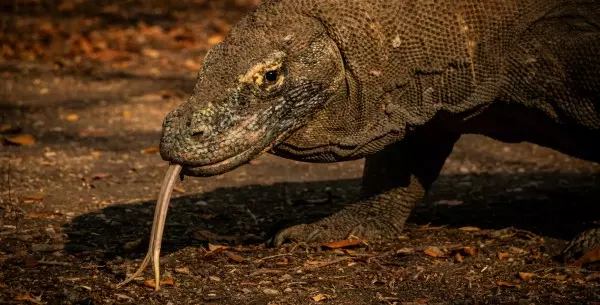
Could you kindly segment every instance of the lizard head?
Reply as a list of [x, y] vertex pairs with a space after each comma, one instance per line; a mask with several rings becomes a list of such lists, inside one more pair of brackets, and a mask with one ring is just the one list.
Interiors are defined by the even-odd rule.
[[343, 59], [336, 45], [318, 20], [292, 11], [264, 6], [248, 16], [235, 26], [223, 42], [213, 47], [206, 55], [193, 93], [183, 105], [169, 113], [163, 123], [160, 151], [163, 159], [183, 166], [183, 174], [193, 176], [208, 176], [223, 173], [244, 164], [279, 143], [308, 122], [331, 98], [346, 94]]

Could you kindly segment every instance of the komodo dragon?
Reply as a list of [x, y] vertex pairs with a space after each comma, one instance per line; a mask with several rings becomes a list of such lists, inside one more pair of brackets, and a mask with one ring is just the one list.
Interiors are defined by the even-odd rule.
[[[182, 166], [182, 174], [190, 176], [210, 176], [230, 171], [267, 151], [291, 159], [313, 162], [333, 162], [366, 158], [362, 187], [362, 199], [331, 216], [311, 224], [303, 224], [284, 229], [273, 238], [276, 245], [286, 241], [321, 241], [344, 238], [351, 234], [370, 239], [390, 239], [399, 235], [411, 210], [437, 177], [460, 134], [475, 133], [508, 142], [528, 141], [552, 148], [578, 158], [600, 162], [600, 1], [582, 0], [269, 0], [233, 27], [225, 41], [213, 47], [206, 56], [193, 93], [186, 103], [169, 113], [164, 121], [160, 150], [163, 159]], [[592, 230], [593, 237], [580, 240], [574, 249], [600, 242], [600, 230]]]

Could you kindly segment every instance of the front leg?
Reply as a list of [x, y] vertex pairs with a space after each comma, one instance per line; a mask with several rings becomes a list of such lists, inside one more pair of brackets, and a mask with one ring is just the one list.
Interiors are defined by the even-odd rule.
[[314, 223], [297, 225], [280, 231], [273, 240], [275, 245], [280, 245], [286, 241], [307, 242], [323, 242], [344, 239], [350, 236], [354, 236], [369, 240], [389, 240], [398, 237], [401, 233], [405, 222], [416, 202], [422, 199], [429, 188], [438, 175], [446, 159], [451, 152], [454, 144], [458, 139], [460, 135], [452, 134], [434, 135], [423, 133], [418, 133], [386, 147], [381, 151], [366, 158], [362, 182], [362, 198], [357, 202], [328, 217]]

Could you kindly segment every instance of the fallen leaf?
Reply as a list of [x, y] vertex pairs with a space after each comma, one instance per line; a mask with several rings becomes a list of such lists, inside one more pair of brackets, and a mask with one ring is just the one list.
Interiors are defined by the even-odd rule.
[[188, 267], [183, 267], [181, 268], [175, 268], [174, 271], [178, 273], [183, 274], [190, 275], [191, 273], [191, 272]]
[[316, 302], [320, 302], [328, 299], [329, 297], [328, 295], [324, 294], [318, 294], [312, 297], [312, 299]]
[[100, 180], [105, 179], [110, 177], [112, 175], [109, 173], [97, 173], [90, 176], [90, 180]]
[[431, 300], [428, 298], [418, 298], [414, 300], [415, 303], [424, 304], [429, 302]]
[[0, 134], [5, 134], [16, 133], [21, 131], [21, 128], [17, 126], [12, 125], [8, 123], [3, 123], [5, 124], [0, 124]]
[[584, 253], [579, 259], [572, 263], [573, 266], [582, 267], [583, 265], [592, 263], [600, 261], [600, 246], [598, 246]]
[[515, 285], [511, 283], [502, 281], [498, 281], [495, 283], [499, 286], [504, 287], [515, 287]]
[[146, 154], [156, 153], [160, 151], [160, 148], [157, 146], [150, 146], [152, 147], [145, 148], [142, 152]]
[[[175, 280], [171, 278], [168, 278], [168, 279], [160, 281], [160, 285], [163, 286], [172, 286], [175, 284]], [[153, 288], [155, 288], [156, 287], [155, 282], [154, 280], [145, 280], [143, 284], [148, 287]]]
[[223, 245], [218, 245], [209, 243], [208, 246], [209, 250], [212, 251], [220, 250], [224, 250], [229, 248], [229, 246]]
[[89, 128], [85, 129], [79, 130], [78, 135], [81, 137], [103, 137], [107, 135], [107, 133], [106, 129], [98, 128]]
[[499, 260], [503, 260], [508, 257], [510, 256], [510, 254], [506, 252], [498, 252], [497, 255]]
[[207, 41], [210, 47], [211, 46], [215, 45], [223, 41], [224, 40], [224, 36], [220, 34], [214, 34], [216, 35], [212, 35]]
[[348, 240], [350, 239], [346, 240], [343, 240], [339, 241], [331, 242], [327, 244], [323, 245], [324, 246], [331, 249], [335, 249], [347, 247], [355, 246], [360, 244], [367, 243], [367, 240], [357, 239]]
[[189, 59], [184, 62], [184, 66], [190, 69], [195, 71], [199, 69], [200, 69], [201, 65], [200, 63], [190, 59]]
[[11, 137], [9, 137], [5, 138], [5, 141], [11, 144], [18, 145], [30, 146], [35, 144], [36, 141], [34, 137], [30, 135], [26, 134], [17, 136]]
[[396, 254], [408, 255], [412, 254], [416, 253], [415, 252], [414, 248], [401, 248], [396, 250]]
[[519, 272], [518, 274], [520, 279], [524, 281], [528, 281], [534, 277], [534, 274], [532, 273], [523, 272]]
[[68, 121], [73, 122], [79, 120], [79, 115], [77, 114], [70, 114], [65, 117], [65, 119]]
[[239, 263], [242, 263], [246, 261], [245, 259], [240, 256], [229, 251], [224, 251], [224, 252], [230, 259]]
[[548, 274], [543, 277], [546, 278], [547, 278], [560, 281], [563, 281], [567, 279], [567, 275], [560, 275]]
[[173, 189], [176, 192], [181, 193], [185, 193], [185, 189], [183, 187], [179, 186], [174, 186]]
[[25, 217], [30, 218], [47, 218], [45, 217], [51, 218], [54, 216], [61, 216], [62, 214], [63, 213], [55, 212], [30, 212], [25, 214]]
[[459, 263], [462, 263], [463, 261], [462, 255], [461, 254], [457, 252], [454, 257], [455, 261]]
[[469, 232], [473, 232], [480, 231], [481, 229], [477, 227], [471, 226], [463, 226], [465, 227], [460, 227], [459, 229], [460, 231]]
[[128, 118], [132, 116], [132, 113], [129, 111], [126, 110], [122, 112], [122, 116], [125, 118]]
[[22, 199], [34, 201], [39, 201], [43, 200], [44, 197], [41, 195], [26, 195], [22, 197], [24, 198]]
[[600, 272], [596, 272], [591, 274], [587, 276], [586, 276], [585, 280], [587, 281], [600, 280]]
[[474, 256], [476, 253], [477, 252], [475, 248], [467, 246], [468, 247], [463, 247], [462, 250], [463, 254], [464, 254], [468, 256]]
[[160, 57], [160, 52], [157, 50], [149, 48], [145, 48], [142, 50], [142, 54], [147, 57], [155, 59]]
[[36, 304], [42, 304], [41, 299], [40, 301], [39, 297], [35, 298], [32, 297], [28, 291], [25, 295], [17, 296], [15, 298], [16, 301], [27, 301]]
[[437, 247], [429, 247], [423, 251], [426, 255], [436, 258], [444, 255], [444, 253]]

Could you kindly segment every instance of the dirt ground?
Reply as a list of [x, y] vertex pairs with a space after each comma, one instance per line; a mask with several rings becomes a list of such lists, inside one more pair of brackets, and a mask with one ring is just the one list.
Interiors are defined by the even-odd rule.
[[355, 246], [332, 249], [322, 245], [289, 244], [277, 249], [262, 244], [278, 230], [294, 223], [311, 221], [334, 212], [357, 197], [363, 161], [331, 164], [307, 164], [265, 155], [227, 174], [208, 178], [187, 178], [178, 185], [169, 211], [161, 261], [166, 285], [157, 293], [143, 283], [152, 276], [149, 270], [138, 280], [117, 290], [115, 285], [136, 269], [146, 252], [156, 196], [167, 166], [156, 152], [162, 118], [191, 92], [202, 57], [210, 46], [221, 40], [233, 22], [250, 10], [256, 1], [76, 1], [15, 1], [2, 3], [0, 89], [0, 304], [600, 304], [600, 275], [598, 266], [571, 267], [556, 257], [569, 239], [582, 230], [600, 225], [600, 165], [582, 161], [536, 145], [500, 143], [480, 136], [468, 135], [460, 140], [426, 201], [418, 206], [410, 218], [404, 235], [387, 244], [361, 243]]

